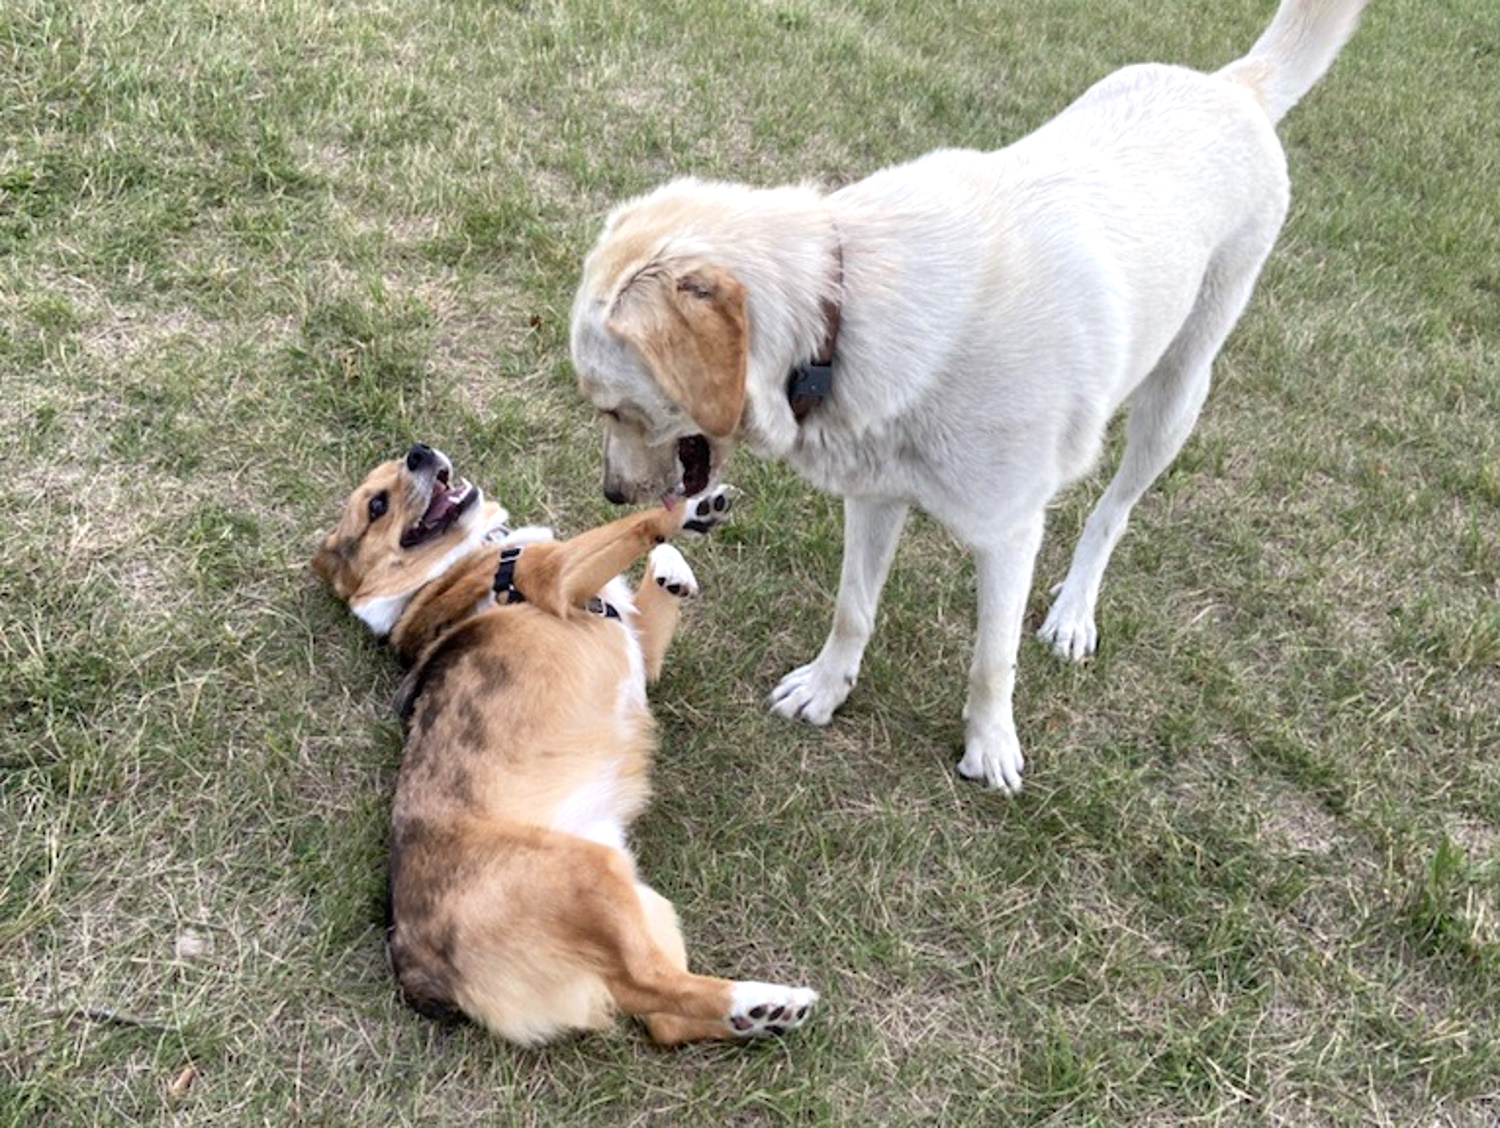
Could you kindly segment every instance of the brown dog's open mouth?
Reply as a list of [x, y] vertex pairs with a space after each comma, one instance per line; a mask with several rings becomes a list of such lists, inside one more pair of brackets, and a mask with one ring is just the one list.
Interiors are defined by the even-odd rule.
[[479, 491], [465, 479], [460, 478], [450, 486], [450, 471], [444, 468], [438, 470], [433, 483], [431, 500], [422, 517], [402, 532], [400, 543], [402, 548], [412, 548], [447, 531], [479, 496]]
[[682, 488], [684, 496], [691, 497], [701, 493], [708, 487], [712, 469], [711, 449], [708, 439], [701, 433], [678, 440], [677, 455], [682, 467]]

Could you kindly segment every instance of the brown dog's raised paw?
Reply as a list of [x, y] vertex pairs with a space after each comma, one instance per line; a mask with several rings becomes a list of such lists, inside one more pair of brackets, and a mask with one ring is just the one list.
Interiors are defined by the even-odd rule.
[[706, 534], [727, 520], [732, 506], [732, 489], [729, 485], [721, 484], [703, 493], [685, 500], [683, 530], [691, 533]]

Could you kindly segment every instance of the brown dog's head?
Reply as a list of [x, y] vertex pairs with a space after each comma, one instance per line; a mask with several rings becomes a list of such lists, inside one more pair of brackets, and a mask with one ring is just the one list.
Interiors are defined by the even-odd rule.
[[480, 545], [488, 531], [501, 525], [508, 515], [497, 503], [485, 501], [479, 488], [454, 475], [451, 461], [440, 452], [418, 442], [404, 456], [378, 465], [347, 499], [340, 519], [311, 561], [311, 567], [376, 635], [388, 634], [413, 594]]
[[625, 206], [612, 216], [586, 264], [572, 314], [572, 354], [581, 392], [605, 417], [604, 493], [615, 503], [694, 496], [714, 482], [735, 444], [745, 409], [749, 341], [745, 287], [727, 270], [685, 246], [679, 231], [690, 220], [688, 199], [662, 198]]

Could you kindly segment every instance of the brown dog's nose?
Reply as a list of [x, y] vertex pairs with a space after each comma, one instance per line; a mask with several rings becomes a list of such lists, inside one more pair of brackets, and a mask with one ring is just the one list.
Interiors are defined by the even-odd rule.
[[413, 444], [406, 456], [406, 467], [411, 472], [415, 472], [432, 459], [434, 455], [432, 448], [419, 442]]

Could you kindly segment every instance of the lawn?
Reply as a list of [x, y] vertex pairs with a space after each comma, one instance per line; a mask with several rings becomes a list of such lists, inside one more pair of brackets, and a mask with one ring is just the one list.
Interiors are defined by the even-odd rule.
[[[1028, 787], [1010, 800], [955, 777], [974, 605], [972, 565], [933, 522], [910, 525], [857, 691], [827, 730], [770, 717], [764, 695], [822, 643], [838, 574], [840, 508], [781, 468], [739, 456], [737, 520], [689, 552], [703, 585], [654, 699], [663, 728], [656, 802], [634, 837], [645, 874], [678, 905], [697, 968], [816, 985], [824, 1000], [812, 1024], [781, 1042], [659, 1051], [633, 1023], [531, 1052], [423, 1020], [400, 1005], [381, 955], [386, 809], [401, 742], [389, 704], [400, 671], [305, 568], [343, 490], [417, 437], [441, 447], [524, 521], [577, 531], [615, 513], [600, 497], [598, 428], [572, 388], [566, 316], [581, 261], [611, 203], [676, 174], [837, 185], [937, 146], [996, 147], [1025, 134], [1114, 67], [1151, 58], [1214, 69], [1243, 52], [1269, 19], [1274, 0], [766, 0], [330, 0], [6, 0], [0, 16], [0, 511], [0, 1125], [1326, 1125], [1485, 1125], [1500, 1120], [1500, 32], [1491, 0], [1379, 0], [1332, 72], [1283, 123], [1295, 198], [1285, 233], [1225, 354], [1196, 437], [1138, 509], [1100, 599], [1101, 653], [1077, 668], [1023, 645], [1017, 702]], [[1034, 626], [1113, 458], [1057, 502], [1032, 595]]]

